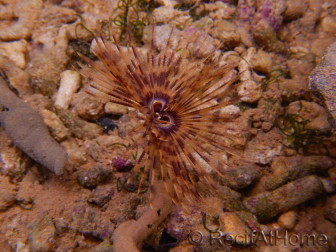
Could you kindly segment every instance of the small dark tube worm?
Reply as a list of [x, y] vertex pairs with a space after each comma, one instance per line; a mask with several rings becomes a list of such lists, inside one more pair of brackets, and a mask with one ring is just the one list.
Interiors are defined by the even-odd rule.
[[67, 163], [67, 154], [53, 138], [49, 135], [49, 131], [40, 115], [27, 104], [16, 96], [8, 87], [5, 81], [0, 76], [0, 104], [3, 108], [0, 114], [0, 121], [8, 136], [13, 142], [13, 143], [30, 157], [58, 175], [62, 174], [64, 165]]

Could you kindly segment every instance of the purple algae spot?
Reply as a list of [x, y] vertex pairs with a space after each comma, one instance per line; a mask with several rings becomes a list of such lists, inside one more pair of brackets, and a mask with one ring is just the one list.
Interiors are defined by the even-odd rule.
[[113, 158], [111, 162], [111, 164], [115, 167], [118, 172], [119, 172], [126, 168], [130, 166], [130, 161], [122, 158], [120, 154], [118, 154], [117, 157]]

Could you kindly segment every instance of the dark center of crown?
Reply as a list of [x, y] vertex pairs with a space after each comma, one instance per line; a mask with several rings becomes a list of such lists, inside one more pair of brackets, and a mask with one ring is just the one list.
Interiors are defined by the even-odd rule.
[[164, 135], [165, 137], [167, 133], [177, 129], [177, 125], [178, 119], [177, 114], [170, 110], [170, 106], [169, 105], [165, 99], [162, 99], [165, 97], [157, 97], [152, 100], [151, 105], [151, 112], [154, 120], [154, 124], [153, 131], [161, 140]]
[[164, 105], [162, 101], [154, 101], [152, 106], [154, 113], [155, 120], [156, 119], [158, 120], [162, 120], [166, 121], [167, 119], [168, 118], [162, 117], [162, 114]]
[[160, 113], [162, 109], [163, 105], [164, 104], [160, 101], [154, 101], [153, 107], [154, 111], [154, 113]]
[[152, 112], [154, 116], [155, 119], [164, 123], [164, 124], [160, 126], [166, 126], [170, 125], [166, 123], [171, 123], [174, 121], [173, 114], [170, 113], [168, 108], [166, 99], [164, 99], [168, 97], [160, 96], [153, 99], [151, 105]]
[[170, 122], [171, 120], [171, 118], [167, 116], [162, 116], [160, 120], [163, 121]]

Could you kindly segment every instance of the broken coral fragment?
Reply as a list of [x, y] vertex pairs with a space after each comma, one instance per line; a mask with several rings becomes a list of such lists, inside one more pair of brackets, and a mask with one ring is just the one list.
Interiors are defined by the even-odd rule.
[[247, 198], [243, 201], [244, 205], [255, 215], [257, 216], [259, 221], [264, 221], [269, 219], [272, 217], [306, 201], [311, 199], [322, 193], [323, 189], [323, 185], [320, 179], [316, 176], [312, 175], [313, 176], [308, 176], [289, 183], [271, 192], [264, 192], [251, 197]]
[[107, 114], [111, 114], [121, 116], [128, 113], [128, 108], [125, 106], [110, 102], [107, 102], [104, 107], [105, 113]]
[[21, 69], [25, 69], [26, 65], [25, 55], [27, 51], [27, 41], [24, 39], [20, 39], [22, 40], [11, 42], [4, 42], [0, 43], [0, 54], [5, 57], [9, 58], [15, 65]]
[[23, 0], [25, 1], [20, 1], [16, 3], [13, 7], [13, 13], [18, 19], [17, 21], [9, 23], [9, 25], [4, 27], [0, 29], [0, 40], [8, 41], [12, 40], [27, 39], [31, 36], [34, 30], [36, 23], [38, 17], [43, 6], [43, 0]]
[[33, 90], [31, 87], [29, 83], [29, 74], [17, 66], [9, 59], [0, 55], [0, 69], [5, 73], [8, 78], [10, 82], [10, 87], [14, 88], [18, 93], [20, 97], [33, 94]]
[[332, 116], [335, 121], [336, 119], [336, 91], [335, 93], [336, 87], [335, 77], [336, 71], [336, 43], [334, 43], [330, 46], [329, 46], [322, 60], [309, 77], [310, 81], [310, 88], [324, 101], [326, 105], [328, 110]]
[[67, 70], [63, 72], [62, 71], [61, 76], [60, 87], [59, 87], [55, 103], [56, 108], [58, 106], [66, 110], [71, 102], [73, 94], [77, 91], [80, 86], [81, 77], [80, 76], [76, 71], [71, 70]]
[[295, 156], [291, 157], [276, 157], [273, 161], [271, 167], [273, 174], [267, 177], [266, 186], [267, 190], [271, 191], [281, 186], [290, 181], [312, 174], [325, 171], [334, 166], [332, 159], [328, 157], [324, 156]]
[[68, 137], [69, 133], [69, 129], [66, 128], [63, 124], [59, 117], [53, 112], [49, 110], [45, 109], [41, 111], [41, 114], [45, 123], [49, 129], [51, 133], [52, 136], [59, 142], [64, 140]]

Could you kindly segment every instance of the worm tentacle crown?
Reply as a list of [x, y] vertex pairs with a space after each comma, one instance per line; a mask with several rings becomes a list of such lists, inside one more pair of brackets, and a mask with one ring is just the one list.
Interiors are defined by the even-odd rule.
[[[139, 185], [139, 190], [144, 179], [150, 178], [152, 184], [157, 177], [163, 180], [168, 193], [174, 202], [179, 205], [185, 201], [201, 200], [203, 196], [197, 188], [199, 183], [220, 193], [220, 189], [203, 166], [204, 162], [220, 175], [226, 177], [222, 167], [226, 165], [217, 160], [212, 156], [211, 149], [216, 149], [233, 154], [238, 154], [226, 144], [234, 139], [234, 137], [220, 130], [222, 124], [231, 120], [230, 116], [219, 115], [213, 112], [236, 102], [238, 98], [231, 97], [215, 104], [211, 102], [218, 97], [222, 97], [230, 91], [236, 78], [225, 82], [221, 81], [234, 67], [231, 63], [219, 64], [219, 60], [213, 59], [215, 51], [208, 58], [201, 60], [196, 60], [196, 55], [199, 48], [193, 48], [191, 58], [184, 68], [180, 67], [189, 49], [190, 43], [187, 44], [179, 54], [169, 49], [170, 40], [173, 29], [171, 31], [165, 47], [160, 53], [156, 54], [154, 48], [154, 25], [150, 49], [143, 56], [133, 43], [129, 26], [128, 33], [130, 40], [130, 46], [125, 49], [119, 45], [113, 33], [112, 36], [114, 44], [110, 43], [102, 36], [95, 38], [96, 47], [95, 54], [103, 65], [93, 61], [83, 55], [78, 54], [91, 68], [85, 66], [78, 62], [80, 68], [76, 70], [91, 81], [86, 92], [102, 99], [136, 109], [144, 124], [136, 128], [131, 132], [140, 134], [126, 154], [129, 155], [138, 145], [145, 145], [144, 149], [132, 170], [129, 180], [144, 166]], [[204, 148], [205, 143], [210, 148]]]

